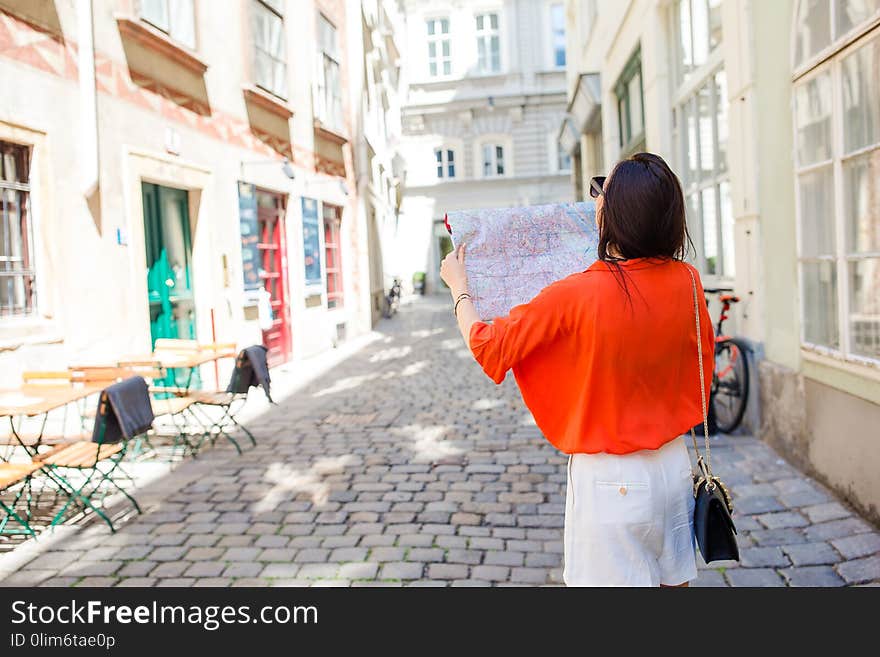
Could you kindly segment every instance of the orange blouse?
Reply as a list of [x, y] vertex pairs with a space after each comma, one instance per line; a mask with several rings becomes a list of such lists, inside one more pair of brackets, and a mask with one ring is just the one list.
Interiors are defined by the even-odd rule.
[[[682, 261], [639, 258], [621, 262], [629, 298], [620, 277], [608, 264], [599, 260], [588, 269], [545, 287], [531, 302], [514, 307], [508, 316], [473, 324], [469, 337], [470, 349], [488, 376], [500, 384], [511, 367], [524, 401], [545, 437], [564, 453], [628, 453], [644, 449], [656, 449], [702, 421], [692, 283]], [[714, 336], [699, 276], [693, 268], [697, 283], [707, 403], [713, 370]]]

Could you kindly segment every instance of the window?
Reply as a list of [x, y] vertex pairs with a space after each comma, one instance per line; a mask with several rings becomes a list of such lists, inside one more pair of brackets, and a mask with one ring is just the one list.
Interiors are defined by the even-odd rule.
[[571, 156], [562, 146], [559, 142], [554, 140], [557, 157], [557, 161], [556, 163], [558, 172], [570, 172], [572, 168], [572, 160]]
[[503, 176], [505, 174], [504, 149], [503, 145], [491, 144], [484, 144], [482, 147], [482, 167], [483, 177]]
[[287, 80], [285, 46], [285, 35], [283, 17], [283, 0], [252, 0], [253, 7], [252, 16], [252, 23], [254, 43], [254, 73], [256, 85], [282, 98], [287, 97]]
[[796, 69], [816, 58], [821, 53], [831, 47], [833, 42], [838, 41], [858, 26], [866, 23], [880, 11], [880, 0], [817, 0], [803, 1], [799, 3], [795, 18], [795, 59], [794, 64]]
[[449, 32], [449, 19], [445, 18], [427, 19], [428, 72], [430, 77], [448, 76], [452, 74], [451, 43]]
[[33, 266], [33, 241], [31, 229], [29, 200], [30, 194], [29, 174], [30, 162], [30, 152], [28, 147], [0, 141], [0, 317], [25, 316], [35, 313], [35, 272]]
[[320, 69], [318, 73], [318, 87], [315, 112], [319, 120], [328, 127], [337, 131], [342, 131], [342, 96], [338, 44], [338, 34], [335, 26], [326, 19], [323, 15], [319, 14], [318, 26]]
[[478, 71], [483, 74], [496, 73], [501, 71], [499, 24], [499, 18], [497, 13], [490, 13], [476, 15], [477, 52], [478, 56]]
[[447, 178], [451, 179], [456, 177], [455, 164], [455, 155], [454, 150], [447, 148], [438, 148], [434, 150], [436, 163], [437, 179]]
[[566, 64], [566, 56], [565, 9], [564, 4], [560, 3], [551, 5], [550, 9], [551, 27], [552, 36], [551, 37], [553, 60], [554, 67], [564, 67]]
[[[801, 1], [796, 17], [795, 63], [822, 50], [837, 46], [835, 54], [821, 57], [822, 63], [796, 76], [793, 89], [801, 303], [802, 337], [805, 344], [829, 349], [851, 357], [880, 361], [880, 28], [875, 27], [861, 39], [844, 42], [832, 35], [851, 34], [877, 14], [877, 2], [834, 2], [822, 9]], [[834, 19], [827, 33], [817, 25], [816, 12], [833, 12]]]
[[692, 73], [708, 62], [710, 53], [720, 45], [722, 37], [721, 10], [721, 0], [677, 0], [674, 9], [674, 21], [677, 33], [677, 68], [677, 82], [680, 84], [688, 80]]
[[722, 37], [718, 3], [714, 0], [679, 0], [674, 6], [674, 21], [678, 56], [676, 101], [673, 116], [679, 168], [685, 193], [688, 220], [694, 231], [699, 267], [704, 274], [731, 277], [735, 276], [734, 230], [729, 173], [727, 164], [728, 110], [726, 75], [722, 67], [719, 48]]
[[195, 39], [194, 0], [140, 0], [140, 15], [142, 19], [167, 34], [173, 39], [192, 49], [196, 46]]
[[635, 152], [644, 150], [645, 146], [644, 126], [643, 93], [641, 77], [641, 64], [640, 53], [638, 50], [627, 64], [615, 87], [620, 131], [620, 139], [621, 157], [625, 157]]
[[339, 308], [343, 307], [343, 298], [341, 252], [340, 230], [342, 207], [324, 204], [323, 209], [324, 235], [325, 249], [327, 305], [328, 309]]

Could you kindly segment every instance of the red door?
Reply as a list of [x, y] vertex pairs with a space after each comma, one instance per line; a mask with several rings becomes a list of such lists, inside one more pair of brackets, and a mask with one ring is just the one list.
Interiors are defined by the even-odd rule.
[[291, 337], [287, 282], [287, 265], [285, 232], [285, 203], [282, 195], [258, 189], [256, 193], [257, 197], [259, 233], [260, 238], [258, 245], [261, 263], [261, 276], [265, 288], [270, 294], [273, 319], [271, 328], [263, 331], [263, 343], [268, 349], [268, 360], [270, 367], [289, 361], [291, 353]]

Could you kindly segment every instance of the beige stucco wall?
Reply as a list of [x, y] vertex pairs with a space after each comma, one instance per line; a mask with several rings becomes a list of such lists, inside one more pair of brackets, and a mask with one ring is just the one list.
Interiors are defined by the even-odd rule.
[[806, 471], [830, 486], [873, 521], [880, 522], [880, 479], [876, 476], [880, 469], [880, 445], [877, 428], [880, 423], [880, 406], [810, 378], [766, 359], [760, 366], [762, 405], [764, 410], [761, 434], [764, 439]]

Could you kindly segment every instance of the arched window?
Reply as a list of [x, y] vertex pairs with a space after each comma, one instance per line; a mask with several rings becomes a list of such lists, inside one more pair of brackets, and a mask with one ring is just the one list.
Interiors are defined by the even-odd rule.
[[800, 0], [793, 25], [793, 67], [794, 127], [802, 333], [804, 345], [858, 359], [880, 361], [880, 0]]

